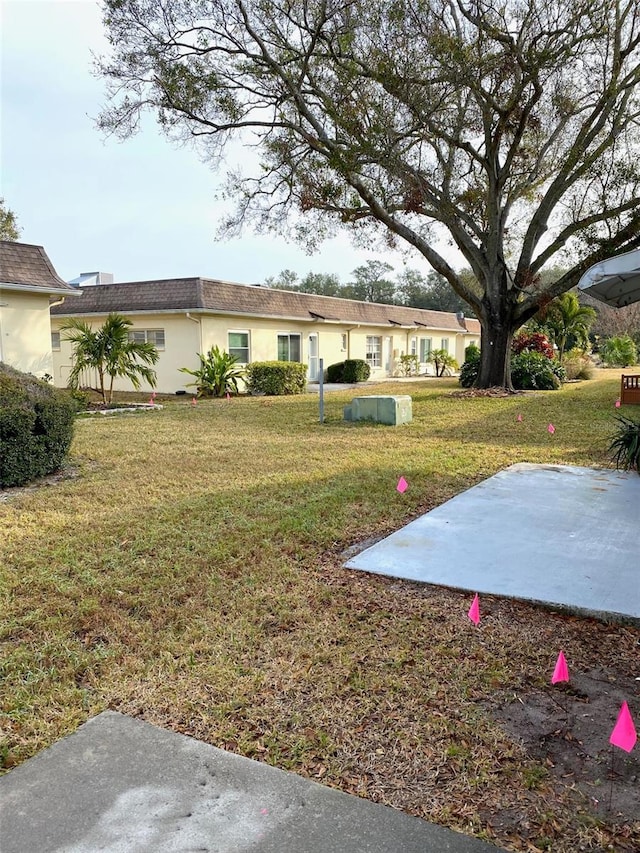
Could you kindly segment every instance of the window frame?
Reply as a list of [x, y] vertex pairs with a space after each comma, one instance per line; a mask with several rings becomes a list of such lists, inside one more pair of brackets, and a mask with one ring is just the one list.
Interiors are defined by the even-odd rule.
[[[298, 363], [302, 363], [302, 358], [303, 354], [302, 347], [302, 333], [298, 332], [277, 332], [277, 339], [276, 343], [277, 349], [277, 361], [286, 361]], [[288, 358], [280, 358], [280, 338], [287, 338], [287, 344]], [[297, 338], [298, 346], [298, 359], [291, 359], [291, 338]]]
[[[128, 336], [128, 340], [131, 342], [144, 343], [152, 343], [158, 351], [164, 351], [166, 347], [166, 343], [165, 328], [143, 328], [141, 329], [135, 328], [133, 329], [129, 329]], [[158, 343], [157, 338], [159, 333], [162, 338], [162, 343]], [[136, 335], [144, 335], [144, 340], [135, 337]], [[153, 338], [151, 341], [149, 338], [150, 334]]]
[[428, 363], [429, 357], [433, 349], [433, 337], [420, 337], [419, 352], [420, 357], [419, 360], [420, 363], [424, 364]]
[[[245, 365], [250, 363], [250, 358], [251, 336], [249, 330], [232, 329], [227, 331], [227, 350], [230, 355], [234, 354], [231, 350], [246, 350], [246, 354], [247, 358], [246, 361], [238, 357], [238, 364]], [[231, 347], [230, 335], [245, 335], [247, 342], [246, 347]]]
[[[61, 332], [58, 330], [51, 330], [51, 349], [56, 352], [61, 351]], [[54, 338], [57, 339], [57, 344], [54, 340]]]
[[365, 359], [371, 369], [376, 369], [382, 367], [382, 336], [376, 335], [366, 335], [365, 342]]

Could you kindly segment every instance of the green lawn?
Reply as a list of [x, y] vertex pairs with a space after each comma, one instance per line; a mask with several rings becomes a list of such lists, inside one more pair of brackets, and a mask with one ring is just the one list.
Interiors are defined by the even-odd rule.
[[[476, 631], [466, 618], [469, 595], [344, 571], [342, 553], [348, 546], [389, 532], [508, 465], [522, 461], [606, 466], [620, 371], [601, 372], [595, 381], [568, 385], [560, 391], [499, 398], [459, 398], [454, 379], [367, 387], [366, 393], [409, 393], [413, 399], [413, 424], [397, 428], [342, 422], [342, 407], [357, 391], [326, 395], [326, 424], [318, 424], [318, 395], [205, 401], [171, 400], [161, 412], [78, 420], [72, 454], [77, 476], [0, 501], [1, 763], [9, 769], [108, 707], [349, 791], [516, 849], [555, 851], [639, 849], [640, 826], [593, 817], [574, 792], [554, 787], [540, 767], [496, 724], [487, 704], [545, 685], [560, 646], [576, 668], [606, 667], [612, 674], [635, 672], [640, 631], [550, 613], [520, 603], [490, 600], [492, 618]], [[517, 831], [492, 826], [489, 815], [518, 813]], [[411, 485], [403, 496], [394, 489], [401, 474]]]

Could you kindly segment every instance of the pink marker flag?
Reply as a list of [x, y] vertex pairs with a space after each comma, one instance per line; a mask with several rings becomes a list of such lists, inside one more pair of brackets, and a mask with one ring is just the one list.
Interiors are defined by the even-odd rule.
[[192, 406], [196, 406], [197, 402], [196, 398], [194, 396], [192, 399]]
[[569, 682], [569, 672], [565, 656], [562, 650], [559, 653], [553, 674], [550, 683], [555, 684], [559, 682]]
[[619, 712], [617, 720], [609, 739], [610, 743], [630, 753], [634, 747], [637, 740], [637, 733], [626, 701], [624, 701]]
[[477, 626], [480, 621], [479, 597], [477, 593], [476, 593], [471, 606], [468, 612], [468, 618]]
[[521, 422], [523, 421], [523, 417], [521, 413], [520, 412], [517, 416], [517, 422]]
[[555, 432], [556, 431], [554, 425], [551, 423], [549, 423], [548, 428], [547, 427], [549, 434], [553, 435]]
[[621, 404], [620, 398], [615, 401], [615, 406], [616, 408], [620, 408]]
[[401, 476], [398, 482], [397, 487], [397, 491], [401, 493], [403, 493], [407, 490], [408, 486], [408, 484], [406, 480], [403, 476]]
[[230, 400], [230, 394], [227, 390], [226, 395], [226, 399], [229, 400]]

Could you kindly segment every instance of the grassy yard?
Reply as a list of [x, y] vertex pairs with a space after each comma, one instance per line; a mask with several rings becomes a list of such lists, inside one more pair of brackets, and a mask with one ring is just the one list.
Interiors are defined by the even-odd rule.
[[[637, 674], [639, 630], [554, 614], [521, 603], [485, 598], [486, 617], [477, 631], [466, 618], [470, 595], [344, 571], [342, 552], [349, 546], [389, 532], [508, 465], [522, 461], [605, 466], [620, 372], [601, 372], [594, 381], [568, 385], [561, 391], [500, 398], [459, 398], [453, 379], [368, 387], [365, 393], [409, 393], [413, 399], [413, 424], [398, 428], [342, 422], [342, 407], [355, 392], [326, 395], [326, 424], [318, 424], [318, 395], [205, 401], [173, 400], [160, 412], [78, 420], [72, 455], [76, 475], [49, 486], [9, 495], [0, 505], [1, 766], [11, 768], [106, 708], [120, 711], [517, 850], [579, 851], [640, 849], [640, 821], [594, 811], [584, 796], [558, 780], [495, 720], [494, 707], [536, 690], [546, 691], [558, 648], [564, 649], [575, 671], [599, 668], [613, 681]], [[394, 489], [401, 474], [411, 486], [403, 496]], [[629, 702], [637, 710], [640, 691]]]

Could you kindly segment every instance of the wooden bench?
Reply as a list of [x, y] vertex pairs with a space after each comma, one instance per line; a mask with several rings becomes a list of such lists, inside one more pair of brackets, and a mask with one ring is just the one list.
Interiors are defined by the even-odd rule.
[[621, 375], [621, 385], [620, 400], [622, 404], [640, 404], [640, 375]]

